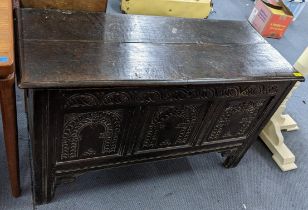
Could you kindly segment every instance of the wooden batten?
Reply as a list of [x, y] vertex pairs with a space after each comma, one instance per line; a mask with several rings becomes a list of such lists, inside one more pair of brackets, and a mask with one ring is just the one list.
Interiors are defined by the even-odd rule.
[[106, 10], [107, 4], [107, 0], [84, 0], [80, 1], [72, 0], [39, 0], [41, 1], [35, 0], [21, 0], [21, 6], [25, 8], [37, 8], [56, 9], [71, 10], [82, 11], [101, 12], [105, 12]]
[[12, 8], [12, 4], [11, 0], [1, 0], [0, 3], [0, 78], [5, 78], [13, 72], [14, 55], [13, 38], [13, 27]]

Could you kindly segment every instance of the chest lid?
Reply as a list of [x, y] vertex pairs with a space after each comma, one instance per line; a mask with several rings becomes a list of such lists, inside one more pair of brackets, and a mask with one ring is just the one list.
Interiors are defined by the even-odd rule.
[[222, 83], [262, 80], [302, 80], [303, 77], [294, 76], [292, 66], [245, 21], [207, 20], [184, 19], [178, 18], [123, 15], [111, 15], [100, 13], [95, 13], [32, 9], [18, 9], [17, 14], [17, 31], [19, 66], [17, 74], [19, 88], [102, 87], [102, 86], [171, 85]]

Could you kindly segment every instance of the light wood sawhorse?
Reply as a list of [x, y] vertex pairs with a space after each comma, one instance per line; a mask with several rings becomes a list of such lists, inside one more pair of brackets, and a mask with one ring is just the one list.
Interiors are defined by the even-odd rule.
[[[272, 157], [282, 171], [287, 171], [292, 170], [297, 168], [295, 161], [295, 156], [290, 150], [284, 143], [284, 138], [281, 131], [292, 131], [300, 129], [297, 124], [288, 114], [284, 114], [286, 107], [286, 105], [292, 94], [296, 89], [300, 85], [297, 83], [293, 89], [283, 102], [261, 133], [260, 136], [263, 141], [271, 151], [274, 155]], [[294, 65], [295, 69], [300, 72], [299, 75], [303, 74], [304, 75], [308, 75], [308, 47], [306, 49]]]

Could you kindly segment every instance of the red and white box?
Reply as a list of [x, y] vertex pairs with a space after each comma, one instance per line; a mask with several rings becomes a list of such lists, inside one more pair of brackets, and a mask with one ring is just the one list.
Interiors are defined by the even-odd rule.
[[285, 6], [281, 0], [257, 0], [256, 4], [249, 18], [249, 21], [252, 25], [262, 36], [267, 37], [276, 38], [278, 39], [282, 37], [287, 29], [290, 23], [292, 22], [293, 16], [292, 12]]

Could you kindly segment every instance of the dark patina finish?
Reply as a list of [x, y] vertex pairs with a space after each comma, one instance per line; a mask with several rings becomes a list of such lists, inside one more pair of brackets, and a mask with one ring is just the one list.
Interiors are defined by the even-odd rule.
[[35, 202], [42, 203], [50, 201], [53, 196], [56, 183], [72, 178], [86, 171], [207, 152], [219, 151], [226, 154], [225, 167], [235, 167], [295, 83], [304, 78], [294, 76], [292, 66], [245, 22], [235, 21], [196, 20], [155, 17], [131, 16], [112, 16], [99, 13], [84, 13], [74, 12], [69, 14], [51, 10], [23, 9], [17, 11], [17, 21], [19, 62], [18, 81], [19, 87], [25, 88], [29, 127], [32, 152]]

